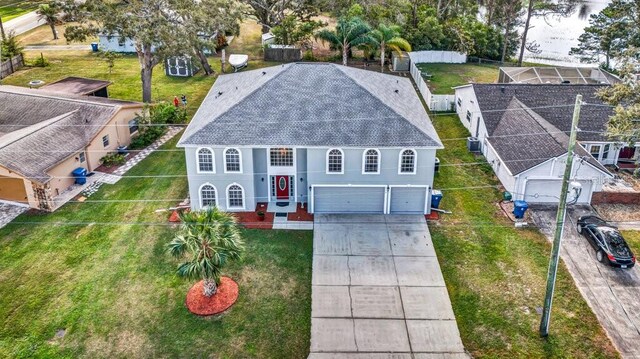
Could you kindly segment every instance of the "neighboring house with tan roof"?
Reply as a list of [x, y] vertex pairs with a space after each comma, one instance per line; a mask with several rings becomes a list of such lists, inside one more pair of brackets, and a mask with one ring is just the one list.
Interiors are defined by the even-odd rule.
[[137, 117], [143, 110], [143, 104], [91, 96], [70, 95], [55, 92], [2, 85], [0, 89], [0, 168], [0, 200], [14, 201], [27, 204], [32, 208], [50, 211], [55, 210], [54, 199], [74, 184], [73, 170], [81, 166], [91, 172], [101, 165], [100, 159], [107, 154], [116, 151], [119, 146], [127, 146], [137, 131]]

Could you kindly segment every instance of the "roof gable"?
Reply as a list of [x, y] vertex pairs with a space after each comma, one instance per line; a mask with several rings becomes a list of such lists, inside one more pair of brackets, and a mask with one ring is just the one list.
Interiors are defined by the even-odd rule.
[[396, 146], [441, 147], [440, 142], [427, 114], [409, 80], [403, 78], [329, 64], [291, 64], [270, 68], [223, 76], [216, 82], [180, 141], [179, 145], [249, 145], [330, 146]]
[[602, 106], [586, 106], [581, 113], [580, 127], [583, 131], [578, 134], [578, 141], [609, 141], [604, 134], [606, 124], [613, 110], [604, 104], [596, 95], [598, 91], [608, 85], [539, 84], [474, 84], [473, 88], [489, 135], [492, 135], [503, 115], [505, 109], [510, 105], [511, 99], [515, 97], [525, 106], [533, 110], [543, 118], [561, 131], [570, 132], [573, 112], [576, 96], [579, 94], [583, 95], [583, 101], [590, 105], [604, 105]]
[[[569, 142], [569, 136], [531, 109], [527, 108], [524, 104], [514, 97], [510, 102], [505, 112], [503, 110], [501, 120], [495, 125], [492, 135], [487, 139], [511, 173], [515, 175], [532, 168], [551, 159], [566, 155]], [[583, 158], [591, 165], [605, 174], [610, 175], [610, 173], [578, 143], [574, 150], [575, 154]]]

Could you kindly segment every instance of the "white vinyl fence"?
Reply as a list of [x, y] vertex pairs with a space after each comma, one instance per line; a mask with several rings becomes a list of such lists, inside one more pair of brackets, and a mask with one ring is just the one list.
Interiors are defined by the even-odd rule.
[[421, 72], [416, 65], [420, 63], [466, 63], [467, 58], [466, 54], [450, 51], [419, 51], [408, 53], [411, 60], [410, 69], [411, 75], [415, 82], [427, 105], [431, 111], [451, 111], [455, 100], [455, 95], [435, 95], [431, 93], [423, 77]]

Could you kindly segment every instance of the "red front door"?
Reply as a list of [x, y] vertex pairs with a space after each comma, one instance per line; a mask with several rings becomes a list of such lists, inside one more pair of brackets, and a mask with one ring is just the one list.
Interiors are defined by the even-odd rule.
[[289, 199], [289, 176], [276, 176], [275, 181], [276, 179], [276, 197], [278, 200], [283, 199]]

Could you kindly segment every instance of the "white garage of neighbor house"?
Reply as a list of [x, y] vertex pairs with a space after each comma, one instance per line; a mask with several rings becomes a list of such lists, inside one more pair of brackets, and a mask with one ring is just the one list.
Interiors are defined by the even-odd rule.
[[[477, 141], [478, 151], [484, 155], [505, 188], [514, 195], [514, 199], [521, 199], [531, 203], [557, 203], [560, 197], [561, 181], [567, 159], [568, 136], [576, 93], [583, 93], [586, 103], [593, 103], [595, 95], [593, 85], [547, 85], [475, 84], [456, 88], [456, 109], [461, 121]], [[601, 191], [603, 183], [614, 176], [581, 144], [586, 142], [590, 147], [590, 142], [600, 138], [602, 129], [595, 131], [595, 127], [603, 123], [592, 120], [603, 116], [608, 117], [602, 107], [583, 108], [579, 129], [585, 130], [578, 135], [580, 143], [576, 146], [571, 180], [583, 184], [577, 203], [590, 203], [592, 194]]]
[[254, 211], [258, 203], [268, 203], [269, 211], [278, 212], [282, 206], [301, 204], [311, 213], [409, 213], [422, 214], [430, 212], [430, 197], [433, 181], [436, 150], [443, 148], [436, 132], [410, 81], [404, 78], [332, 64], [305, 64], [295, 63], [220, 76], [212, 88], [177, 145], [185, 149], [192, 209], [215, 206], [228, 211]]

